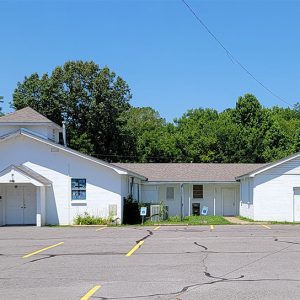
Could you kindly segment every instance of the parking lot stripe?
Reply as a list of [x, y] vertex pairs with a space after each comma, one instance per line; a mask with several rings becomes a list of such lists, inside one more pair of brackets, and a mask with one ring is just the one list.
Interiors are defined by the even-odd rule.
[[153, 230], [157, 230], [160, 229], [160, 226], [158, 226], [153, 229]]
[[143, 240], [141, 241], [130, 250], [126, 255], [128, 257], [132, 255], [136, 250], [140, 248], [140, 246], [145, 242]]
[[214, 225], [210, 225], [210, 229], [213, 230], [214, 229]]
[[99, 231], [105, 229], [107, 227], [103, 227], [96, 229], [96, 231]]
[[52, 245], [42, 249], [36, 251], [23, 256], [22, 258], [27, 258], [39, 253], [40, 253], [47, 250], [58, 246], [64, 244], [64, 242], [59, 242], [61, 243], [58, 243], [54, 245]]
[[265, 225], [260, 225], [263, 227], [268, 228], [266, 229], [271, 229], [269, 226]]
[[97, 290], [101, 288], [101, 285], [97, 285], [90, 290], [82, 297], [81, 296], [80, 300], [88, 300]]

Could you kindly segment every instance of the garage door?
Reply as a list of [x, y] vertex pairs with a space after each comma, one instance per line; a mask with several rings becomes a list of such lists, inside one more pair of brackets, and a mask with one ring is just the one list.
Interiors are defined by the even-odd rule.
[[300, 220], [300, 188], [294, 188], [294, 206], [293, 204], [294, 210], [294, 220], [295, 222], [299, 222]]
[[36, 224], [36, 206], [35, 187], [31, 185], [25, 186], [11, 186], [7, 186], [6, 191], [6, 225], [23, 225]]
[[226, 216], [232, 216], [236, 215], [236, 204], [235, 193], [235, 189], [233, 188], [224, 188], [226, 189], [222, 189], [223, 211], [223, 215]]

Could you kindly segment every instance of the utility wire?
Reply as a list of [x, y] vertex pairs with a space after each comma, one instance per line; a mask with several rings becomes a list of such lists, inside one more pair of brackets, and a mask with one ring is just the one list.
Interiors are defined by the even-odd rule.
[[232, 61], [239, 65], [248, 75], [262, 87], [272, 95], [281, 101], [290, 106], [293, 107], [293, 105], [288, 102], [284, 99], [275, 93], [259, 80], [235, 57], [233, 55], [224, 45], [213, 33], [208, 27], [201, 19], [189, 4], [184, 0], [182, 0], [182, 1], [191, 13], [204, 28], [220, 46], [226, 53], [231, 60]]

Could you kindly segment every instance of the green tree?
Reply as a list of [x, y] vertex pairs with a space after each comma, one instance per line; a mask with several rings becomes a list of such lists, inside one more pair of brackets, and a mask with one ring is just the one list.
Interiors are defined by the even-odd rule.
[[62, 66], [58, 66], [50, 75], [45, 74], [40, 77], [37, 72], [25, 78], [23, 82], [18, 84], [14, 92], [12, 106], [16, 109], [20, 109], [24, 107], [29, 106], [36, 110], [60, 125], [64, 119], [67, 123], [68, 145], [77, 150], [111, 160], [122, 153], [122, 136], [120, 133], [120, 123], [119, 119], [120, 115], [130, 107], [129, 102], [131, 98], [130, 90], [126, 82], [107, 67], [101, 68], [93, 62], [73, 61], [69, 61]]
[[123, 125], [122, 128], [122, 132], [127, 141], [127, 145], [124, 146], [125, 159], [128, 161], [145, 162], [171, 162], [177, 160], [180, 152], [176, 144], [175, 133], [175, 129], [173, 125], [168, 123], [161, 117], [157, 111], [149, 107], [144, 107], [140, 108], [132, 108], [122, 114], [121, 119]]
[[181, 118], [175, 120], [176, 129], [177, 133], [177, 143], [182, 153], [181, 161], [188, 162], [212, 162], [216, 160], [217, 139], [216, 132], [217, 128], [216, 128], [215, 124], [218, 119], [218, 111], [211, 109], [204, 109], [201, 108], [197, 109], [188, 110]]

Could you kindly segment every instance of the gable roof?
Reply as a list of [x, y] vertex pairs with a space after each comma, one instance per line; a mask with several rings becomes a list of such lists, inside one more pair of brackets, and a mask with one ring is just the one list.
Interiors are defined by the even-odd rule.
[[14, 170], [18, 171], [28, 177], [37, 181], [43, 185], [45, 186], [49, 186], [53, 183], [52, 182], [38, 173], [27, 167], [23, 165], [10, 165], [10, 166], [1, 171], [0, 170], [0, 174], [6, 173], [7, 172], [11, 172], [9, 171]]
[[273, 168], [291, 160], [296, 159], [294, 158], [300, 157], [300, 152], [298, 152], [288, 156], [281, 159], [268, 164], [266, 164], [255, 170], [250, 171], [246, 173], [236, 177], [236, 179], [240, 179], [246, 177], [253, 177], [256, 175]]
[[7, 114], [1, 117], [0, 118], [0, 125], [3, 125], [8, 123], [19, 124], [26, 124], [35, 123], [53, 125], [56, 127], [62, 128], [61, 127], [41, 114], [36, 111], [30, 107], [26, 107], [24, 108], [16, 111], [12, 113]]
[[237, 177], [251, 171], [256, 170], [261, 167], [266, 166], [266, 164], [243, 164], [245, 163], [238, 164], [216, 163], [117, 163], [116, 166], [124, 168], [140, 174], [148, 178], [148, 181], [155, 182], [235, 182]]
[[118, 166], [109, 163], [93, 157], [89, 155], [84, 154], [80, 152], [67, 147], [56, 143], [42, 137], [27, 129], [23, 128], [20, 129], [12, 133], [0, 137], [0, 143], [20, 135], [36, 140], [40, 142], [48, 145], [52, 147], [74, 155], [93, 162], [97, 164], [101, 165], [114, 170], [116, 172], [121, 175], [130, 175], [144, 180], [148, 179], [143, 176], [144, 175], [139, 174]]

